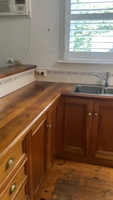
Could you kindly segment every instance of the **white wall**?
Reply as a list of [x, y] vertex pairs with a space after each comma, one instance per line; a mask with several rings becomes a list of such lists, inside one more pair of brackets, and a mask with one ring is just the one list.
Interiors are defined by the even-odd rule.
[[[56, 62], [56, 61], [59, 57], [59, 45], [60, 13], [60, 0], [31, 0], [32, 4], [32, 15], [30, 33], [31, 37], [30, 38], [30, 49], [28, 54], [24, 60], [23, 61], [24, 64], [35, 64], [40, 67], [52, 67]], [[28, 36], [29, 20], [27, 19], [0, 19], [0, 67], [2, 67], [6, 65], [6, 58], [16, 58], [21, 59], [25, 54], [27, 49], [28, 41]], [[49, 31], [47, 30], [50, 29]]]
[[[31, 37], [30, 38], [30, 49], [28, 54], [24, 60], [23, 59], [23, 64], [35, 64], [39, 67], [44, 68], [54, 68], [56, 67], [62, 69], [74, 70], [83, 71], [95, 71], [99, 69], [105, 71], [109, 71], [113, 72], [113, 65], [102, 65], [80, 64], [58, 64], [57, 61], [59, 59], [60, 45], [60, 1], [62, 0], [31, 0], [32, 4], [32, 15], [30, 33]], [[0, 67], [2, 67], [6, 65], [6, 58], [16, 58], [21, 59], [25, 54], [27, 49], [28, 43], [28, 36], [29, 20], [27, 19], [0, 19]], [[50, 29], [49, 31], [47, 30]]]

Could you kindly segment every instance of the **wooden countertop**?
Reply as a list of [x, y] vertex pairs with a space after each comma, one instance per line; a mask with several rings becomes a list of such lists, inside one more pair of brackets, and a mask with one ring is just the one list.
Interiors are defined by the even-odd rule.
[[62, 89], [63, 91], [68, 84], [60, 83], [40, 82], [34, 82], [0, 99], [0, 155], [5, 149], [5, 148], [9, 146], [12, 141], [16, 140], [24, 134], [30, 126], [32, 126], [34, 123], [44, 111], [48, 109], [48, 107], [60, 96]]
[[12, 66], [4, 67], [0, 68], [0, 78], [2, 78], [12, 75], [22, 72], [32, 69], [36, 68], [36, 65], [10, 65]]
[[40, 82], [36, 81], [36, 82], [30, 84], [6, 96], [0, 99], [0, 156], [4, 155], [6, 147], [10, 148], [10, 143], [15, 142], [26, 133], [26, 132], [44, 112], [44, 111], [49, 110], [48, 109], [55, 100], [58, 99], [61, 94], [64, 95], [83, 97], [96, 98], [104, 98], [113, 100], [113, 97], [102, 96], [98, 95], [91, 95], [75, 94], [69, 91], [76, 84], [62, 83]]

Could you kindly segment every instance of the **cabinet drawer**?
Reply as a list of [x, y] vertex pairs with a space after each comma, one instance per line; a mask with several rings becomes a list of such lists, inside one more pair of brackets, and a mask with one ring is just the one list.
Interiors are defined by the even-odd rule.
[[1, 198], [1, 200], [11, 200], [15, 199], [16, 196], [21, 188], [25, 182], [27, 178], [27, 176], [25, 174], [24, 169], [24, 165], [17, 173], [13, 179], [12, 177], [12, 179], [9, 183], [6, 188], [3, 192]]
[[0, 184], [9, 176], [11, 172], [22, 159], [23, 158], [25, 154], [23, 153], [22, 146], [22, 142], [18, 144], [17, 144], [5, 154], [2, 158], [0, 162]]
[[15, 200], [25, 200], [29, 198], [26, 196], [25, 190], [25, 186], [23, 187], [22, 188], [17, 197]]

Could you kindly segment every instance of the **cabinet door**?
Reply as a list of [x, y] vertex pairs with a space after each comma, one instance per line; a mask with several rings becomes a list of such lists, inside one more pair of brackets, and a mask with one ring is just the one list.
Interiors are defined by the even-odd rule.
[[113, 160], [113, 101], [111, 100], [95, 100], [94, 103], [94, 110], [93, 117], [92, 130], [91, 143], [91, 147], [90, 152], [91, 156], [99, 157], [100, 158]]
[[69, 97], [65, 98], [64, 119], [64, 146], [65, 150], [72, 151], [76, 154], [81, 155], [89, 155], [89, 150], [90, 136], [91, 126], [91, 122], [92, 116], [91, 118], [92, 113], [93, 101], [88, 99], [82, 98], [72, 97], [74, 98], [67, 98]]
[[34, 199], [36, 196], [39, 188], [43, 180], [46, 173], [46, 155], [47, 135], [46, 136], [47, 130], [47, 119], [45, 114], [43, 117], [36, 122], [29, 137], [29, 142], [30, 146], [29, 153], [30, 170], [31, 176], [31, 182], [32, 182], [31, 186], [32, 194], [32, 198], [30, 199]]
[[49, 115], [49, 123], [51, 127], [49, 130], [50, 130], [50, 161], [51, 163], [54, 158], [56, 154], [56, 126], [57, 112], [57, 103], [58, 102], [54, 103], [52, 107], [50, 108]]

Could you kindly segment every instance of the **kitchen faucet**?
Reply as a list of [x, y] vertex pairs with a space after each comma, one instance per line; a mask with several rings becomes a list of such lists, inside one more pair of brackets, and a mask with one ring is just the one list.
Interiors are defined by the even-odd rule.
[[103, 74], [101, 75], [97, 73], [93, 73], [93, 75], [100, 78], [105, 80], [105, 87], [108, 87], [110, 82], [110, 72], [105, 72], [104, 71], [105, 75]]

